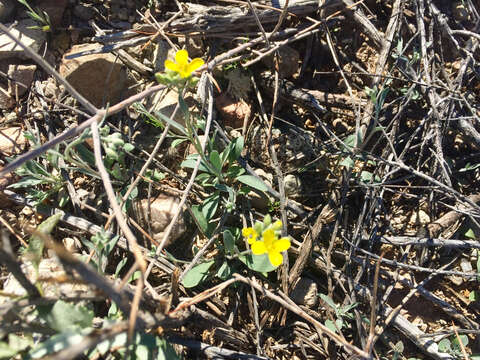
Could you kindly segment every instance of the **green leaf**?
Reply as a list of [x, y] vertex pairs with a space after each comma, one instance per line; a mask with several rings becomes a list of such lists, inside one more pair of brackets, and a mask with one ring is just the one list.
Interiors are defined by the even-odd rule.
[[236, 138], [232, 141], [233, 145], [228, 157], [229, 161], [232, 162], [238, 159], [240, 156], [244, 146], [244, 138], [245, 137], [241, 136]]
[[239, 176], [244, 174], [245, 172], [245, 171], [242, 167], [235, 165], [233, 165], [229, 167], [227, 171], [226, 176], [230, 178], [234, 178], [239, 177]]
[[221, 172], [223, 165], [222, 161], [219, 154], [217, 150], [215, 150], [211, 152], [209, 158], [211, 163], [218, 173], [222, 173]]
[[180, 144], [188, 140], [187, 138], [176, 138], [178, 139], [174, 139], [171, 144], [171, 148], [174, 148]]
[[324, 294], [319, 294], [320, 298], [329, 306], [334, 310], [338, 309], [337, 308], [337, 306], [334, 302], [328, 295]]
[[179, 123], [172, 119], [171, 119], [160, 112], [158, 111], [154, 114], [158, 117], [163, 121], [169, 124], [174, 128], [178, 130], [184, 135], [188, 135], [188, 134], [184, 126], [180, 125]]
[[472, 239], [475, 239], [476, 238], [473, 230], [471, 228], [465, 233], [465, 237]]
[[228, 263], [228, 262], [225, 261], [218, 270], [216, 276], [222, 280], [226, 280], [231, 277], [232, 271], [232, 270]]
[[269, 260], [267, 254], [259, 255], [248, 254], [246, 255], [240, 255], [239, 260], [246, 264], [249, 269], [262, 273], [267, 273], [278, 269], [272, 265]]
[[45, 341], [42, 342], [28, 353], [24, 360], [37, 359], [72, 346], [76, 345], [84, 339], [84, 336], [88, 335], [93, 329], [85, 329], [80, 331], [78, 330], [71, 330], [52, 336]]
[[353, 167], [355, 163], [353, 159], [349, 156], [345, 158], [339, 163], [340, 166], [344, 166], [348, 169], [352, 168]]
[[208, 272], [210, 268], [214, 263], [214, 260], [209, 261], [195, 266], [186, 273], [182, 281], [183, 286], [186, 288], [191, 288], [196, 286], [203, 281], [208, 277]]
[[185, 123], [189, 123], [188, 122], [190, 118], [190, 113], [187, 105], [184, 100], [182, 95], [179, 92], [178, 100], [179, 106], [185, 120]]
[[235, 244], [235, 239], [229, 230], [225, 230], [223, 233], [223, 240], [226, 253], [233, 255], [234, 254]]
[[[42, 237], [36, 235], [32, 235], [29, 241], [29, 245], [27, 249], [27, 255], [31, 260], [37, 269], [42, 257], [44, 246], [44, 242]], [[49, 217], [45, 220], [37, 227], [36, 232], [47, 235], [50, 234], [58, 223], [63, 214], [58, 213]]]
[[253, 188], [263, 192], [267, 191], [267, 186], [259, 179], [253, 176], [249, 175], [241, 175], [236, 178], [238, 181]]
[[453, 338], [452, 343], [453, 348], [459, 351], [461, 351], [461, 346], [459, 340], [460, 339], [463, 345], [463, 346], [467, 346], [469, 342], [468, 337], [467, 335], [459, 335], [458, 337], [456, 336]]
[[[181, 163], [181, 167], [192, 168], [192, 169], [195, 168], [197, 160], [199, 155], [197, 154], [191, 154], [193, 155], [189, 155], [186, 160], [185, 160]], [[207, 172], [209, 173], [211, 172], [209, 168], [208, 168], [203, 160], [200, 162], [199, 169], [201, 171]]]
[[50, 312], [42, 316], [49, 326], [53, 329], [59, 332], [63, 332], [74, 329], [82, 329], [91, 326], [94, 315], [94, 312], [81, 305], [75, 305], [59, 300], [53, 305], [53, 306]]
[[470, 292], [469, 296], [469, 300], [472, 301], [476, 301], [480, 300], [480, 292], [475, 290], [474, 290]]
[[125, 143], [123, 146], [123, 150], [128, 151], [126, 152], [130, 152], [134, 150], [135, 149], [134, 145], [133, 145], [129, 143]]
[[205, 199], [202, 206], [202, 212], [204, 216], [208, 223], [212, 218], [213, 218], [217, 210], [218, 206], [220, 202], [220, 194], [217, 192]]
[[39, 179], [31, 177], [27, 177], [15, 183], [8, 186], [8, 188], [25, 188], [32, 187], [40, 184], [44, 184], [48, 183], [48, 181], [44, 179]]
[[331, 320], [327, 319], [325, 322], [325, 326], [333, 332], [337, 332], [337, 329], [334, 322]]
[[195, 205], [191, 207], [193, 215], [198, 225], [204, 234], [207, 230], [208, 226], [208, 222], [204, 215], [200, 206], [199, 205]]
[[447, 338], [443, 338], [438, 344], [438, 350], [441, 352], [450, 352], [451, 350], [451, 343], [449, 339]]

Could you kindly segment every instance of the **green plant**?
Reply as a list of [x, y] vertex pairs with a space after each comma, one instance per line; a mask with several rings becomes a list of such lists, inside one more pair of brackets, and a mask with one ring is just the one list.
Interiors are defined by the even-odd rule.
[[345, 320], [350, 321], [354, 319], [354, 315], [352, 312], [353, 309], [358, 306], [358, 303], [343, 306], [335, 304], [335, 302], [328, 296], [324, 294], [319, 294], [320, 298], [331, 308], [334, 310], [336, 318], [334, 322], [328, 319], [325, 321], [325, 325], [331, 330], [336, 332], [342, 329], [346, 324]]
[[32, 27], [32, 28], [39, 29], [43, 31], [48, 32], [52, 30], [50, 19], [47, 13], [38, 9], [34, 10], [28, 3], [26, 0], [16, 0], [20, 3], [25, 6], [28, 10], [27, 11], [27, 15], [41, 25]]
[[[458, 336], [454, 335], [449, 338], [445, 338], [441, 340], [438, 344], [438, 349], [440, 352], [444, 352], [449, 354], [456, 358], [463, 358], [462, 345], [467, 346], [469, 341], [467, 335], [460, 335]], [[461, 342], [463, 344], [460, 344], [460, 340]]]

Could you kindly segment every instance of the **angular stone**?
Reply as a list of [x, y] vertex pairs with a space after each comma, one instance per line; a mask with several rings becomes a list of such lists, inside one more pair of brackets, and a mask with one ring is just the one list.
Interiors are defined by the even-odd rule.
[[105, 96], [105, 103], [113, 104], [119, 101], [123, 92], [127, 89], [127, 72], [120, 62], [116, 61], [115, 56], [109, 53], [88, 55], [71, 57], [75, 54], [92, 50], [98, 48], [100, 44], [82, 44], [73, 46], [69, 52], [65, 54], [60, 65], [59, 72], [77, 91], [99, 108], [102, 104]]
[[[41, 47], [44, 43], [46, 39], [46, 34], [42, 31], [38, 29], [33, 29], [29, 27], [39, 26], [34, 20], [28, 19], [20, 20], [17, 25], [13, 28], [11, 30], [12, 35], [20, 39], [23, 45], [38, 53]], [[14, 57], [22, 59], [27, 59], [28, 57], [22, 48], [18, 45], [3, 32], [0, 36], [0, 59], [10, 58]]]
[[26, 138], [24, 137], [22, 129], [19, 127], [13, 127], [9, 128], [0, 129], [0, 154], [6, 156], [10, 156], [21, 153], [24, 149], [27, 142]]
[[[166, 93], [162, 93], [158, 92], [154, 97], [153, 101], [155, 105], [153, 107], [152, 112], [154, 113], [159, 112], [165, 116], [171, 118], [177, 106], [178, 102], [178, 93], [174, 90], [170, 90]], [[172, 119], [180, 125], [180, 126], [185, 127], [185, 121], [184, 116], [180, 108], [179, 108]], [[187, 106], [192, 107], [194, 103], [193, 96], [187, 95], [184, 99]], [[179, 134], [179, 130], [172, 126], [171, 125], [170, 129], [175, 132]]]
[[284, 177], [284, 183], [285, 195], [293, 198], [297, 197], [301, 195], [302, 185], [301, 181], [299, 177], [293, 174], [289, 174]]
[[167, 241], [167, 246], [182, 236], [187, 231], [183, 209], [179, 208], [180, 200], [176, 197], [162, 195], [150, 201], [150, 219], [148, 219], [148, 209], [149, 199], [143, 199], [137, 203], [137, 209], [139, 213], [143, 218], [144, 222], [149, 222], [150, 224], [154, 239], [159, 242], [163, 241], [164, 232], [172, 219], [179, 210], [181, 213], [178, 220], [173, 228]]
[[26, 86], [26, 88], [12, 81], [9, 81], [9, 93], [15, 96], [18, 90], [18, 96], [23, 96], [29, 89], [33, 80], [36, 69], [36, 65], [10, 65], [9, 67], [8, 74], [12, 79]]

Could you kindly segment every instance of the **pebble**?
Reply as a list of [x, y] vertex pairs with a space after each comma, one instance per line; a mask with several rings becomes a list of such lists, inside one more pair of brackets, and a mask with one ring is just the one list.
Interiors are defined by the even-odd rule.
[[304, 305], [310, 308], [314, 307], [318, 302], [318, 298], [317, 294], [318, 290], [317, 285], [313, 280], [304, 277], [299, 279], [299, 280], [292, 291], [290, 295], [291, 299], [298, 305]]

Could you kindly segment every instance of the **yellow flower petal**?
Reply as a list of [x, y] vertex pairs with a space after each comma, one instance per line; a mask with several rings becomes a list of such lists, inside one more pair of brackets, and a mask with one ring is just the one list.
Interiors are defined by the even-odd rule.
[[165, 68], [166, 68], [172, 71], [179, 72], [179, 68], [178, 64], [175, 63], [170, 60], [165, 60], [164, 64]]
[[255, 255], [261, 255], [267, 252], [267, 248], [265, 246], [264, 242], [260, 241], [255, 241], [251, 246], [252, 253]]
[[188, 64], [188, 54], [187, 50], [178, 50], [175, 56], [175, 60], [177, 64], [181, 67], [186, 67]]
[[248, 228], [243, 228], [242, 230], [242, 234], [247, 240], [249, 244], [251, 244], [256, 241], [258, 235], [256, 231], [252, 228], [250, 227]]
[[187, 72], [192, 73], [199, 68], [204, 64], [204, 61], [200, 58], [194, 58], [191, 63], [188, 64], [187, 68]]
[[267, 248], [269, 248], [272, 246], [275, 239], [275, 234], [273, 229], [267, 229], [262, 233], [263, 239]]
[[282, 238], [274, 242], [273, 246], [275, 251], [279, 252], [286, 251], [291, 245], [289, 238]]
[[268, 254], [269, 260], [273, 266], [277, 267], [282, 264], [283, 261], [283, 257], [281, 253], [277, 252], [269, 252]]

